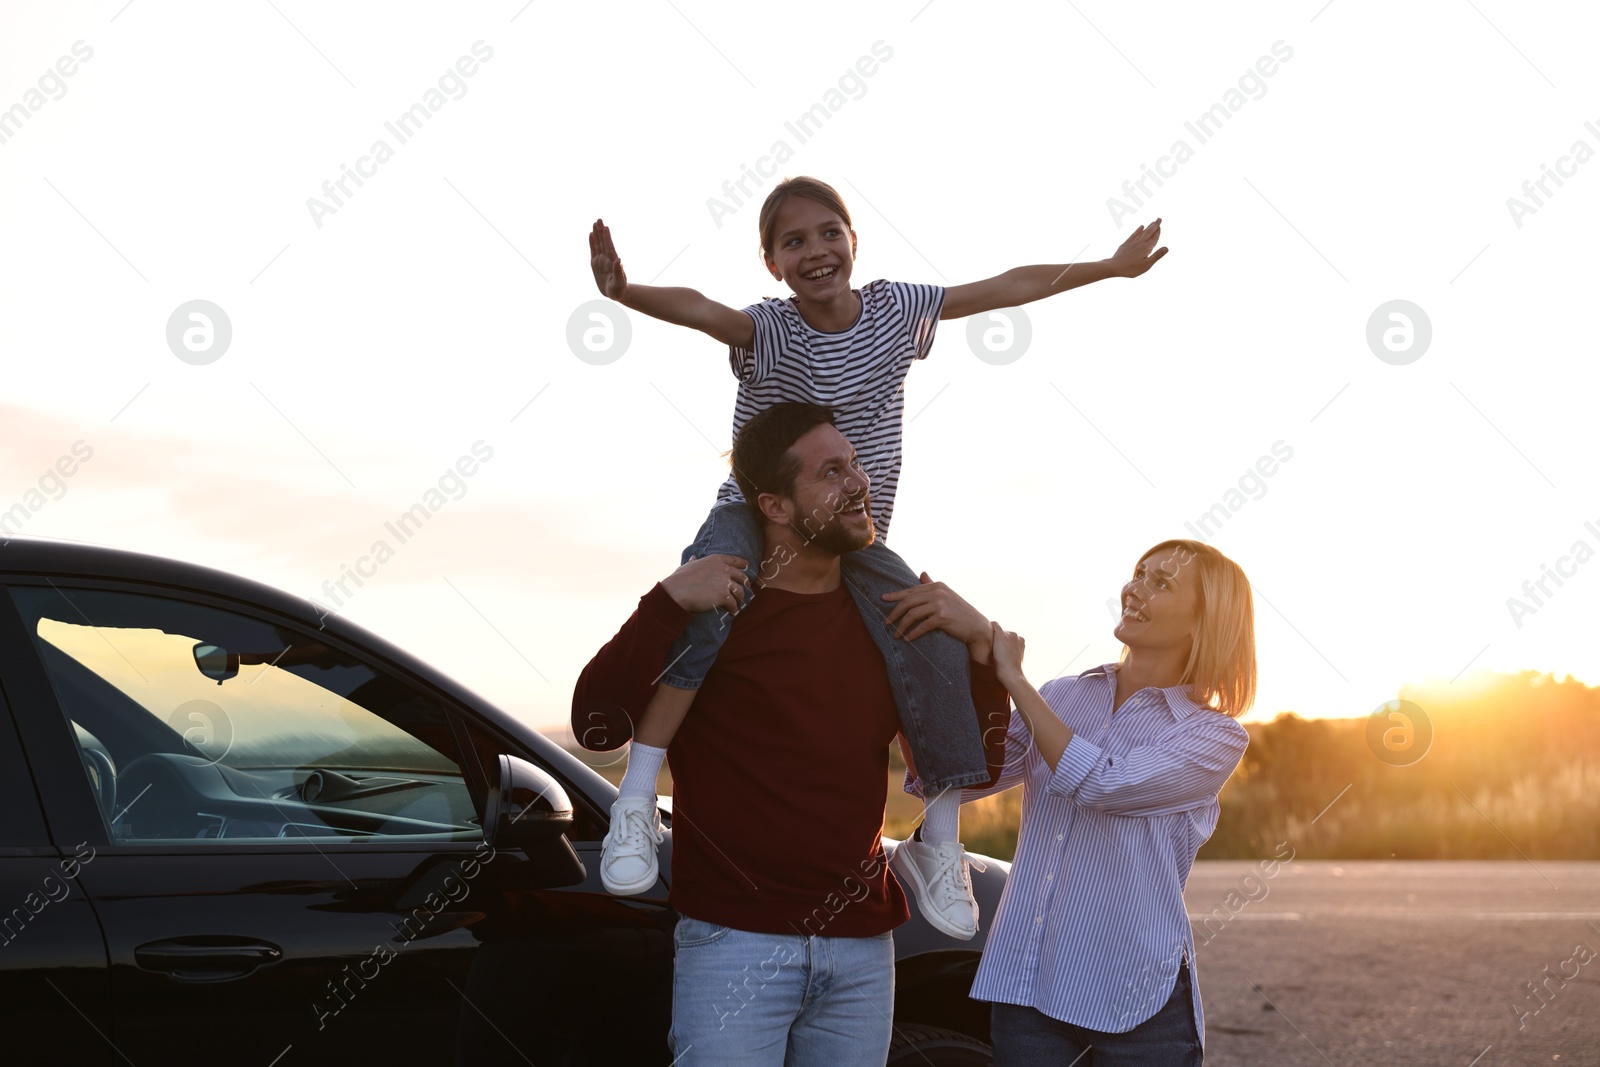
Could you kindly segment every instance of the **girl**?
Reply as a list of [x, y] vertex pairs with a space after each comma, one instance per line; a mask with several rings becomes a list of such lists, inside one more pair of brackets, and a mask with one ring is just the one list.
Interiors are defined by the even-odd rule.
[[[994, 278], [949, 288], [875, 281], [854, 289], [850, 283], [858, 243], [847, 209], [831, 185], [804, 176], [781, 182], [766, 199], [758, 218], [763, 259], [770, 274], [794, 290], [789, 300], [768, 299], [739, 312], [690, 289], [630, 284], [607, 227], [597, 219], [589, 238], [593, 275], [602, 295], [653, 317], [699, 330], [729, 346], [731, 368], [740, 382], [733, 423], [734, 434], [752, 415], [779, 401], [809, 402], [834, 408], [838, 428], [855, 447], [872, 481], [871, 514], [878, 541], [845, 557], [843, 573], [886, 659], [906, 742], [930, 795], [918, 840], [897, 851], [900, 873], [929, 921], [953, 937], [972, 938], [978, 919], [958, 838], [959, 787], [992, 780], [968, 687], [967, 648], [943, 632], [907, 633], [901, 642], [883, 621], [882, 595], [917, 584], [917, 576], [880, 540], [887, 535], [899, 473], [904, 378], [913, 361], [927, 357], [938, 321], [1020, 305], [1108, 277], [1138, 277], [1167, 253], [1159, 242], [1161, 220], [1135, 231], [1108, 261], [1019, 267]], [[662, 758], [718, 651], [731, 613], [737, 612], [762, 569], [782, 565], [782, 560], [762, 560], [761, 530], [731, 475], [685, 559], [716, 554], [737, 558], [725, 609], [700, 615], [672, 651], [655, 696], [634, 727], [633, 745], [601, 861], [605, 887], [618, 894], [641, 893], [657, 881], [656, 845], [661, 838], [655, 786]]]
[[1249, 735], [1234, 719], [1253, 703], [1256, 675], [1251, 587], [1238, 565], [1203, 542], [1174, 540], [1160, 543], [1142, 557], [1121, 594], [1123, 612], [1113, 632], [1124, 644], [1121, 661], [1050, 682], [1036, 692], [1021, 670], [1023, 640], [993, 625], [993, 657], [998, 678], [1015, 700], [1004, 771], [995, 786], [963, 793], [967, 801], [1022, 784], [1024, 793], [1016, 855], [970, 996], [992, 1002], [991, 1036], [997, 1066], [1043, 1063], [1200, 1064], [1204, 1020], [1193, 974], [1195, 947], [1182, 896], [1197, 850], [1217, 825], [1219, 792], [1244, 755]]

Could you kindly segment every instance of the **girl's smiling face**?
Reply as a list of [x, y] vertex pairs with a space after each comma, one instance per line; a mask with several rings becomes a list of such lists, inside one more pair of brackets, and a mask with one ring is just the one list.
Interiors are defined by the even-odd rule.
[[1121, 600], [1123, 612], [1114, 629], [1114, 636], [1129, 646], [1154, 650], [1186, 647], [1197, 631], [1200, 615], [1199, 568], [1192, 554], [1178, 546], [1168, 546], [1142, 559], [1137, 565], [1132, 579], [1122, 587]]
[[798, 297], [805, 300], [828, 301], [850, 294], [850, 279], [857, 237], [836, 212], [805, 196], [790, 194], [778, 207], [774, 215], [772, 247], [765, 255], [766, 264], [775, 279], [786, 282]]

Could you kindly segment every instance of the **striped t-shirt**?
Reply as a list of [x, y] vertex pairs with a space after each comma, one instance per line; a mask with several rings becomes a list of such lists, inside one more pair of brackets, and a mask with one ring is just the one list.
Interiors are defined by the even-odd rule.
[[[793, 299], [769, 299], [745, 309], [755, 323], [753, 349], [730, 348], [730, 364], [739, 384], [733, 423], [734, 436], [753, 415], [780, 402], [812, 402], [834, 408], [836, 428], [852, 443], [871, 481], [872, 515], [879, 538], [887, 534], [901, 467], [903, 381], [913, 361], [928, 356], [946, 293], [942, 287], [875, 280], [858, 289], [862, 307], [857, 321], [846, 330], [829, 334], [806, 324]], [[732, 475], [719, 490], [718, 503], [744, 500]]]

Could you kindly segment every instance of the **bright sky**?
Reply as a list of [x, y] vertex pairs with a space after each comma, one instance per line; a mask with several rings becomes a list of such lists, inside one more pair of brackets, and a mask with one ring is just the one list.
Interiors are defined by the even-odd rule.
[[[1162, 215], [1170, 256], [1142, 279], [1102, 282], [1025, 308], [1029, 346], [996, 356], [951, 320], [907, 382], [906, 464], [889, 544], [1026, 638], [1035, 680], [1116, 658], [1109, 602], [1143, 550], [1220, 506], [1207, 538], [1243, 565], [1257, 590], [1261, 715], [1365, 715], [1408, 683], [1535, 667], [1600, 682], [1600, 502], [1594, 488], [1594, 259], [1600, 140], [1593, 9], [1503, 3], [1332, 3], [965, 5], [943, 0], [775, 8], [698, 0], [619, 5], [104, 2], [7, 4], [0, 41], [0, 350], [8, 354], [0, 422], [0, 505], [18, 529], [200, 561], [323, 600], [544, 728], [562, 724], [575, 675], [691, 540], [724, 475], [735, 381], [714, 341], [631, 313], [628, 348], [608, 364], [569, 347], [569, 323], [595, 298], [585, 234], [604, 215], [633, 281], [692, 286], [736, 308], [781, 294], [757, 259], [756, 206], [778, 176], [812, 173], [840, 188], [861, 242], [854, 276], [956, 285], [1022, 264], [1103, 258], [1139, 223]], [[336, 605], [323, 590], [382, 542], [390, 555]], [[190, 336], [187, 303], [220, 307], [232, 335]], [[435, 513], [403, 543], [386, 525], [420, 502]]]

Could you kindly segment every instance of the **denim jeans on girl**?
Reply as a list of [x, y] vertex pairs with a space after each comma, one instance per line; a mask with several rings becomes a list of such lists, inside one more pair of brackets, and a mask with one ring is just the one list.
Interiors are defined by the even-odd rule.
[[[963, 643], [938, 629], [908, 643], [884, 621], [894, 603], [881, 600], [881, 594], [916, 586], [920, 579], [895, 552], [876, 541], [870, 547], [841, 556], [842, 575], [886, 663], [902, 729], [927, 793], [988, 782], [992, 776], [986, 763], [976, 711], [971, 698], [968, 650]], [[720, 553], [746, 558], [752, 586], [762, 574], [773, 577], [781, 561], [765, 559], [764, 535], [754, 512], [744, 503], [723, 503], [714, 507], [692, 544], [684, 550], [682, 561]], [[699, 689], [725, 640], [733, 617], [720, 609], [696, 615], [671, 651], [662, 681], [677, 688]]]

